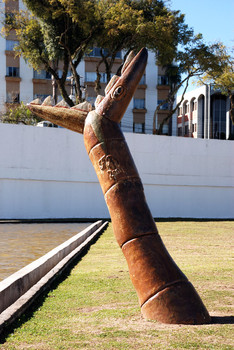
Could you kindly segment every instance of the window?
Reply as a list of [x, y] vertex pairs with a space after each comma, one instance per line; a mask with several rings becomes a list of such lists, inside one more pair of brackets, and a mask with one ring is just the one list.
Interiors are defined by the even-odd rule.
[[122, 52], [120, 51], [119, 50], [116, 54], [116, 58], [122, 59]]
[[[103, 49], [96, 47], [95, 46], [89, 54], [87, 54], [87, 56], [92, 57], [102, 57], [101, 54], [101, 49], [102, 51], [104, 56], [107, 56], [108, 55], [108, 51], [105, 49]], [[116, 54], [116, 58], [122, 59], [120, 58], [122, 58], [122, 54], [121, 51], [118, 51]]]
[[145, 131], [145, 123], [133, 123], [133, 132], [138, 133], [144, 133]]
[[13, 51], [15, 47], [16, 46], [20, 43], [19, 42], [14, 40], [6, 40], [6, 50], [11, 51]]
[[190, 133], [189, 132], [188, 125], [185, 125], [185, 129], [184, 132], [186, 136]]
[[164, 135], [168, 135], [169, 129], [169, 128], [168, 124], [164, 124], [162, 130], [162, 134]]
[[34, 79], [51, 79], [51, 74], [44, 70], [42, 70], [38, 71], [34, 70], [33, 75]]
[[[72, 76], [72, 71], [70, 70], [68, 70], [66, 80], [71, 80], [71, 78], [73, 75]], [[62, 78], [63, 71], [59, 69], [57, 72], [60, 79], [61, 78]]]
[[[88, 55], [88, 56], [93, 57], [101, 57], [101, 49], [102, 48], [94, 47]], [[103, 50], [103, 54], [106, 55], [108, 53], [107, 50]]]
[[[169, 103], [165, 103], [160, 106], [160, 110], [168, 110], [169, 105], [167, 104]], [[164, 101], [162, 100], [158, 100], [158, 105], [162, 103]]]
[[11, 77], [19, 77], [19, 67], [6, 67], [6, 76]]
[[197, 130], [197, 124], [195, 123], [193, 124], [192, 125], [192, 132], [196, 132]]
[[169, 85], [169, 80], [168, 76], [164, 75], [159, 75], [158, 78], [158, 85]]
[[178, 130], [178, 136], [182, 136], [182, 127], [179, 127]]
[[213, 124], [213, 138], [218, 139], [225, 139], [226, 137], [226, 100], [224, 96], [214, 96], [212, 100], [212, 104]]
[[5, 15], [5, 24], [10, 25], [12, 25], [14, 23], [15, 15], [14, 13], [10, 12], [6, 12]]
[[138, 99], [134, 98], [133, 101], [133, 108], [136, 109], [145, 109], [145, 99]]
[[189, 106], [190, 105], [186, 104], [184, 106], [184, 112], [186, 115], [189, 111]]
[[197, 102], [195, 101], [192, 102], [192, 106], [191, 109], [192, 107], [192, 112], [196, 110], [197, 108]]
[[95, 82], [97, 76], [95, 72], [85, 72], [85, 81], [88, 82]]
[[7, 95], [6, 99], [7, 98], [6, 102], [9, 103], [19, 103], [20, 99], [19, 97], [19, 93], [11, 92], [10, 94], [8, 91]]
[[[85, 72], [85, 81], [88, 82], [95, 82], [97, 78], [97, 76], [96, 72]], [[107, 81], [107, 77], [106, 73], [100, 73], [101, 76], [100, 81], [102, 83], [106, 83]]]

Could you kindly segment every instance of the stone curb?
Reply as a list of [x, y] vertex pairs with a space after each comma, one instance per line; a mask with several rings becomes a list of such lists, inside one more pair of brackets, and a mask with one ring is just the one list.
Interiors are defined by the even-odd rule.
[[0, 333], [23, 313], [43, 291], [47, 288], [82, 251], [86, 247], [95, 239], [108, 224], [107, 222], [98, 221], [52, 250], [40, 258], [0, 282]]

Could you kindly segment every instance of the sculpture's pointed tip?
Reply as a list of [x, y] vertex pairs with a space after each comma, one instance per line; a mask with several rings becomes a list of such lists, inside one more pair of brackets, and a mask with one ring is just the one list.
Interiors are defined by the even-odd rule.
[[52, 97], [48, 96], [42, 103], [38, 99], [34, 100], [27, 105], [28, 109], [33, 113], [42, 119], [47, 120], [53, 123], [71, 130], [79, 133], [83, 133], [84, 123], [88, 113], [92, 108], [91, 104], [87, 102], [78, 105], [71, 108], [63, 101], [54, 106]]
[[116, 76], [113, 81], [110, 81], [109, 85], [106, 90], [106, 95], [104, 99], [99, 103], [95, 105], [96, 112], [100, 115], [102, 115], [116, 122], [120, 122], [126, 110], [129, 103], [132, 98], [144, 72], [146, 67], [148, 54], [146, 48], [142, 48], [136, 56], [131, 52], [128, 57], [122, 69], [120, 76]]
[[130, 52], [127, 57], [125, 61], [121, 70], [121, 74], [123, 74], [126, 69], [136, 56], [138, 57], [141, 56], [141, 60], [147, 60], [148, 54], [148, 52], [146, 48], [145, 47], [143, 48], [139, 51], [137, 55], [135, 55], [133, 51]]

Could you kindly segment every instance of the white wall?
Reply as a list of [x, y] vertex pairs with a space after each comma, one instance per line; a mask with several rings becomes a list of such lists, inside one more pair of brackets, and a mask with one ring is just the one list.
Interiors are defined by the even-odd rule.
[[[84, 147], [82, 135], [63, 129], [44, 128], [16, 125], [0, 124], [0, 219], [47, 218], [85, 218], [92, 217], [96, 218], [109, 216], [97, 178]], [[233, 160], [234, 148], [234, 142], [224, 140], [207, 140], [126, 133], [126, 138], [134, 158], [145, 188], [146, 197], [154, 217], [234, 218], [234, 164]]]

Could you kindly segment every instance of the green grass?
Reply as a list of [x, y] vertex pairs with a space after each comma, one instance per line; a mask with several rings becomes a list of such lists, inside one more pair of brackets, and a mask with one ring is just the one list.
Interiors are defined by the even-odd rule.
[[183, 349], [232, 350], [234, 345], [233, 336], [232, 300], [233, 296], [231, 286], [232, 280], [231, 250], [234, 221], [179, 221], [177, 222], [159, 222], [157, 226], [160, 234], [167, 248], [176, 262], [191, 281], [201, 296], [215, 323], [201, 326], [169, 325], [161, 324], [155, 321], [144, 320], [141, 315], [136, 294], [129, 277], [126, 261], [114, 238], [111, 225], [76, 266], [67, 277], [44, 297], [38, 303], [31, 312], [23, 316], [2, 344], [1, 349], [69, 350], [78, 349], [124, 349]]

